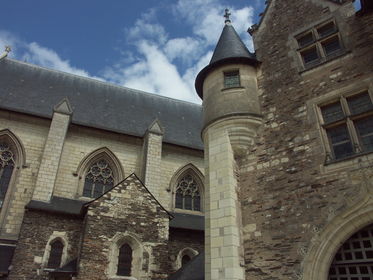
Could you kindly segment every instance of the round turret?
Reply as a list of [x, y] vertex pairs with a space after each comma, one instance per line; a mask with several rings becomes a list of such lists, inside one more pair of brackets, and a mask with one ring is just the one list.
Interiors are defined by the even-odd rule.
[[260, 109], [258, 100], [256, 76], [256, 67], [258, 64], [254, 54], [250, 53], [234, 29], [229, 20], [227, 20], [211, 60], [208, 66], [201, 70], [196, 79], [195, 85], [198, 95], [203, 99], [204, 119], [204, 127], [219, 119], [230, 116], [241, 115], [245, 115], [260, 116]]

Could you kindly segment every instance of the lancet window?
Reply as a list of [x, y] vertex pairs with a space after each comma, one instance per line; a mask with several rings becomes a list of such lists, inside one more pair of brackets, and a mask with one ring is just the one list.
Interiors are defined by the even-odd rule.
[[110, 189], [114, 186], [114, 178], [112, 169], [109, 164], [105, 159], [101, 159], [91, 165], [86, 174], [85, 179], [83, 192], [83, 196], [95, 198], [98, 197]]
[[12, 150], [9, 145], [5, 142], [0, 142], [0, 209], [2, 208], [5, 198], [8, 189], [15, 164], [15, 156]]
[[119, 252], [118, 258], [117, 275], [124, 276], [131, 276], [132, 256], [132, 248], [126, 243], [120, 247]]
[[50, 245], [50, 252], [47, 267], [50, 268], [59, 268], [61, 264], [62, 257], [64, 246], [62, 242], [58, 239], [53, 241], [52, 241]]
[[190, 174], [186, 174], [178, 181], [177, 186], [175, 192], [175, 208], [196, 211], [201, 211], [201, 188], [194, 177]]

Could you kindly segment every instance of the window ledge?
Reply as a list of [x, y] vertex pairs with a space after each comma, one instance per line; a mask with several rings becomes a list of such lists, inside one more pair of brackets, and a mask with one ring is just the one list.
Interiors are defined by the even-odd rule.
[[309, 71], [326, 64], [332, 61], [342, 57], [346, 55], [351, 53], [351, 51], [350, 51], [343, 50], [333, 55], [328, 58], [325, 58], [318, 63], [310, 66], [298, 72], [301, 74], [301, 75]]
[[226, 91], [234, 89], [243, 89], [245, 88], [241, 86], [237, 86], [235, 87], [230, 87], [222, 88], [221, 91]]
[[182, 214], [186, 214], [198, 216], [204, 216], [204, 212], [200, 211], [189, 210], [177, 208], [175, 208], [174, 207], [173, 212]]
[[129, 276], [112, 276], [108, 279], [113, 280], [137, 280], [137, 278]]
[[327, 172], [336, 171], [341, 169], [350, 168], [354, 165], [356, 166], [358, 164], [362, 164], [367, 161], [368, 165], [373, 159], [373, 151], [368, 151], [366, 152], [356, 153], [348, 157], [347, 157], [340, 159], [335, 160], [335, 159], [323, 164], [321, 167], [322, 171]]
[[373, 151], [367, 151], [365, 152], [355, 153], [343, 158], [339, 159], [334, 159], [330, 161], [325, 163], [325, 165], [328, 165], [340, 162], [347, 160], [348, 160], [360, 157], [361, 156], [367, 155], [371, 153], [373, 153]]

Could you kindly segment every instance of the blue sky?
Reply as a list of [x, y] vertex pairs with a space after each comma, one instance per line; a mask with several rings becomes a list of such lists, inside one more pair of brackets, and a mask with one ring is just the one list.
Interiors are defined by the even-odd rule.
[[249, 48], [253, 49], [250, 37], [246, 32], [247, 28], [258, 21], [258, 14], [264, 10], [264, 0], [139, 0], [135, 1], [115, 0], [66, 0], [62, 1], [40, 0], [13, 0], [3, 2], [0, 20], [0, 48], [3, 49], [5, 45], [12, 45], [12, 51], [9, 56], [20, 60], [63, 71], [94, 78], [121, 85], [192, 102], [201, 103], [194, 90], [194, 80], [197, 73], [208, 63], [224, 23], [224, 8], [230, 8], [233, 25]]

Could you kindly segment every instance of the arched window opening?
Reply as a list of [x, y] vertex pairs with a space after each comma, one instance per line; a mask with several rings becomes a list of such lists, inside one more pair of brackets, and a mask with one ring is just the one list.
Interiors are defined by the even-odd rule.
[[188, 263], [191, 259], [192, 258], [188, 255], [184, 255], [182, 258], [182, 266], [183, 266]]
[[329, 280], [368, 280], [373, 279], [373, 224], [352, 235], [340, 248], [336, 254], [329, 271]]
[[188, 173], [182, 177], [178, 182], [175, 193], [175, 208], [197, 211], [201, 211], [201, 198], [200, 187], [196, 180], [192, 175]]
[[132, 256], [132, 249], [128, 244], [123, 244], [120, 248], [119, 250], [118, 261], [117, 271], [117, 275], [122, 276], [131, 276]]
[[96, 198], [103, 194], [114, 186], [114, 178], [112, 169], [108, 163], [105, 159], [101, 159], [91, 165], [86, 174], [85, 179], [83, 192], [83, 196], [88, 197]]
[[60, 240], [54, 240], [50, 245], [50, 250], [48, 262], [47, 267], [50, 268], [59, 268], [61, 264], [62, 257], [64, 245], [63, 244]]
[[4, 203], [5, 198], [10, 182], [15, 164], [15, 157], [14, 153], [10, 147], [6, 142], [0, 142], [0, 209], [1, 209]]

